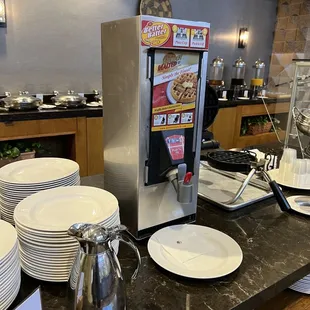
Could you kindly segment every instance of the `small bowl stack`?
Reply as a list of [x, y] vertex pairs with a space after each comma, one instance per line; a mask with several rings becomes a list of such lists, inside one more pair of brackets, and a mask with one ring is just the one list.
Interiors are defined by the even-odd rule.
[[[15, 224], [18, 235], [21, 261], [22, 268], [26, 274], [40, 280], [54, 282], [67, 282], [79, 245], [75, 238], [68, 236], [67, 231], [72, 224], [84, 222], [82, 223], [98, 224], [105, 227], [112, 227], [120, 224], [118, 200], [110, 193], [98, 188], [83, 186], [75, 186], [73, 187], [63, 187], [42, 191], [28, 197], [19, 203], [15, 209], [14, 216]], [[118, 241], [113, 245], [116, 252], [118, 251]]]
[[33, 194], [43, 190], [54, 188], [61, 186], [74, 186], [80, 184], [79, 165], [75, 162], [71, 160], [59, 158], [36, 158], [32, 159], [19, 161], [6, 165], [0, 169], [0, 204], [1, 218], [6, 221], [14, 225], [13, 215], [16, 205], [25, 198]]
[[19, 257], [18, 248], [17, 235], [14, 227], [8, 223], [4, 221], [0, 220], [0, 235], [2, 236], [0, 246], [0, 309], [7, 309], [12, 303], [16, 297], [19, 291], [21, 280], [20, 261]]

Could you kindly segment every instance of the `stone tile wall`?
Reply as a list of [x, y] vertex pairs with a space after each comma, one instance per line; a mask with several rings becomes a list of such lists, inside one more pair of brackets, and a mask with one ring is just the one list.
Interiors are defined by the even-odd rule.
[[278, 4], [277, 23], [274, 38], [273, 51], [269, 75], [270, 77], [269, 82], [273, 80], [285, 69], [287, 70], [281, 74], [289, 79], [291, 74], [289, 67], [292, 62], [292, 59], [297, 58], [297, 59], [310, 58], [310, 0], [278, 0]]

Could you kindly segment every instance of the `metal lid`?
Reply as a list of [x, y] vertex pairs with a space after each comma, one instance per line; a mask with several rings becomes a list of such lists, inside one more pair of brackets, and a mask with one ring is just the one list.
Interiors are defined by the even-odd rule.
[[52, 100], [58, 102], [81, 102], [86, 100], [86, 98], [79, 95], [74, 92], [75, 91], [69, 90], [67, 94], [63, 95], [62, 94], [58, 94], [57, 93], [55, 90], [54, 93], [58, 95], [54, 96], [56, 97], [52, 97]]
[[240, 68], [242, 68], [246, 66], [246, 64], [244, 60], [240, 57], [237, 59], [236, 59], [234, 64], [233, 67]]
[[223, 58], [222, 58], [219, 56], [216, 57], [216, 58], [212, 60], [211, 66], [214, 67], [224, 67], [224, 62]]
[[265, 68], [265, 63], [260, 59], [258, 59], [253, 66], [253, 68], [255, 68], [260, 69]]
[[17, 95], [11, 96], [11, 94], [10, 93], [6, 93], [7, 97], [3, 99], [6, 102], [11, 102], [20, 104], [23, 103], [28, 103], [30, 104], [36, 102], [41, 102], [41, 100], [31, 95], [30, 95], [28, 91], [19, 91], [19, 94]]

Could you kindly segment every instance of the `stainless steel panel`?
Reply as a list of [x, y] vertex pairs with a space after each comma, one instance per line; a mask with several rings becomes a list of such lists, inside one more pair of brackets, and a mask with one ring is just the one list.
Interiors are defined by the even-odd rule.
[[128, 225], [131, 231], [137, 231], [138, 196], [139, 174], [141, 173], [139, 163], [139, 146], [140, 124], [139, 120], [140, 114], [140, 95], [139, 91], [140, 77], [139, 67], [140, 57], [139, 31], [140, 27], [139, 17], [125, 20], [119, 22], [114, 22], [102, 24], [102, 63], [103, 91], [105, 95], [104, 140], [104, 179], [105, 189], [111, 192], [118, 198], [121, 209], [122, 221]]

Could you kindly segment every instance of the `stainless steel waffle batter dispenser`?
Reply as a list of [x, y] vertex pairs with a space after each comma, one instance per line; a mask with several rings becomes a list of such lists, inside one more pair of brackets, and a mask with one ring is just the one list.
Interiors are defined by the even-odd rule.
[[[104, 108], [104, 176], [105, 188], [118, 198], [122, 223], [128, 227], [131, 234], [137, 239], [143, 239], [161, 227], [178, 223], [194, 222], [196, 217], [199, 167], [203, 115], [208, 57], [209, 27], [208, 23], [159, 18], [150, 16], [139, 16], [132, 18], [102, 24], [102, 61]], [[182, 36], [178, 35], [182, 29]]]

